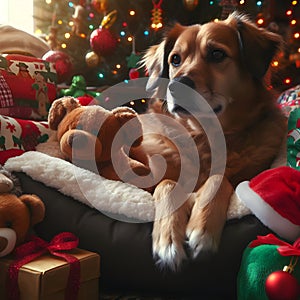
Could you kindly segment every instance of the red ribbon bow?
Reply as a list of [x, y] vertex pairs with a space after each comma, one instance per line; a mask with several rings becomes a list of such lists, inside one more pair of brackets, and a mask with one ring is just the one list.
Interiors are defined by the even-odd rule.
[[17, 247], [14, 252], [16, 259], [9, 267], [6, 285], [7, 285], [8, 296], [10, 300], [16, 300], [20, 299], [20, 292], [18, 286], [18, 276], [20, 268], [24, 265], [48, 252], [53, 255], [65, 259], [70, 265], [70, 271], [64, 299], [71, 300], [76, 299], [80, 283], [80, 263], [78, 259], [70, 254], [61, 252], [73, 249], [77, 247], [79, 242], [78, 238], [73, 234], [69, 232], [64, 232], [55, 236], [49, 243], [36, 236], [33, 236], [30, 241]]
[[281, 240], [274, 235], [273, 234], [269, 234], [265, 236], [257, 236], [257, 239], [251, 242], [249, 246], [249, 247], [253, 248], [257, 246], [266, 244], [277, 245], [281, 247], [276, 248], [280, 255], [285, 256], [300, 256], [300, 238], [297, 239], [292, 245], [286, 242]]

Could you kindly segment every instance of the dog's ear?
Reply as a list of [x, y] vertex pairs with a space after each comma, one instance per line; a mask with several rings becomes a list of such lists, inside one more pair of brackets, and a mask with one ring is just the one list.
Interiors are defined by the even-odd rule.
[[67, 96], [55, 100], [52, 104], [49, 111], [48, 118], [48, 122], [50, 129], [55, 130], [57, 130], [59, 124], [65, 116], [68, 113], [76, 108], [80, 107], [81, 106], [78, 100], [72, 97], [68, 96]]
[[281, 48], [283, 44], [282, 38], [278, 35], [265, 29], [257, 27], [256, 24], [250, 21], [248, 17], [241, 14], [235, 13], [228, 17], [228, 22], [234, 22], [237, 29], [239, 40], [241, 55], [242, 60], [244, 65], [250, 72], [254, 77], [258, 79], [262, 79], [268, 69], [271, 62], [275, 55]]
[[157, 84], [156, 79], [161, 77], [164, 78], [169, 78], [169, 74], [168, 57], [178, 37], [184, 29], [185, 27], [179, 24], [180, 23], [175, 23], [171, 28], [166, 31], [165, 36], [163, 40], [160, 44], [150, 47], [146, 52], [142, 60], [142, 64], [147, 70], [150, 78], [151, 78], [150, 82], [147, 86], [147, 90], [154, 90]]
[[128, 107], [119, 107], [114, 109], [113, 108], [112, 112], [120, 123], [120, 129], [124, 124], [125, 126], [122, 131], [124, 139], [123, 143], [124, 142], [127, 145], [135, 147], [141, 144], [143, 138], [143, 134], [142, 125], [138, 117], [138, 114], [132, 109]]

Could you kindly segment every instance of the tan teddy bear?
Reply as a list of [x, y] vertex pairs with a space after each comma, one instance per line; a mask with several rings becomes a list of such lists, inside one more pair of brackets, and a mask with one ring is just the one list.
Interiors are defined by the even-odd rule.
[[45, 213], [45, 207], [41, 199], [35, 195], [26, 194], [20, 195], [21, 191], [19, 183], [16, 177], [15, 177], [6, 170], [0, 166], [0, 257], [4, 256], [12, 252], [16, 246], [24, 242], [33, 225], [37, 224], [43, 220]]
[[110, 111], [98, 105], [82, 106], [77, 99], [70, 97], [64, 97], [54, 101], [50, 109], [48, 119], [50, 129], [55, 130], [57, 139], [64, 158], [76, 165], [87, 169], [99, 174], [107, 179], [118, 180], [130, 183], [150, 191], [151, 188], [140, 186], [144, 176], [149, 176], [149, 186], [153, 185], [151, 181], [152, 179], [147, 156], [139, 146], [142, 141], [142, 126], [137, 114], [133, 109], [126, 107], [119, 107]]

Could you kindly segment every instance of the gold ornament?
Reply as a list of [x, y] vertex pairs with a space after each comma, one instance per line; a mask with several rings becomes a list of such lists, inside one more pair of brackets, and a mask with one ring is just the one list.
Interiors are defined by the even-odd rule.
[[95, 10], [99, 13], [106, 13], [107, 9], [107, 0], [93, 0], [91, 3]]
[[183, 0], [184, 7], [188, 10], [190, 11], [194, 10], [197, 6], [199, 2], [198, 0]]
[[85, 57], [85, 60], [88, 67], [95, 67], [99, 64], [100, 60], [100, 58], [98, 54], [97, 54], [93, 51], [89, 52], [88, 52]]
[[163, 12], [161, 8], [162, 0], [159, 0], [156, 4], [156, 1], [154, 0], [152, 0], [153, 4], [153, 8], [151, 11], [152, 15], [151, 22], [151, 28], [155, 30], [155, 31], [161, 29], [163, 25], [162, 20], [162, 12]]
[[114, 10], [112, 11], [108, 14], [104, 16], [101, 22], [101, 23], [100, 27], [103, 28], [108, 28], [112, 26], [116, 20], [117, 18], [117, 10]]

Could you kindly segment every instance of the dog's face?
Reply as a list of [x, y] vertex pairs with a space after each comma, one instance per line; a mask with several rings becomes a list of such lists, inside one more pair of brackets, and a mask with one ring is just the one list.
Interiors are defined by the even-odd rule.
[[[259, 29], [244, 16], [233, 13], [227, 20], [216, 22], [211, 22], [203, 25], [183, 26], [176, 24], [167, 34], [163, 42], [149, 49], [144, 60], [149, 71], [150, 81], [148, 88], [155, 89], [159, 87], [159, 83], [151, 78], [165, 77], [170, 79], [167, 94], [168, 109], [171, 113], [183, 115], [200, 112], [208, 112], [205, 108], [197, 103], [197, 97], [195, 91], [205, 98], [214, 113], [222, 119], [231, 105], [237, 112], [249, 108], [250, 104], [247, 99], [253, 99], [258, 82], [262, 82], [264, 76], [273, 57], [281, 44], [281, 40], [279, 36], [263, 29]], [[184, 84], [190, 88], [189, 90], [179, 83]]]

